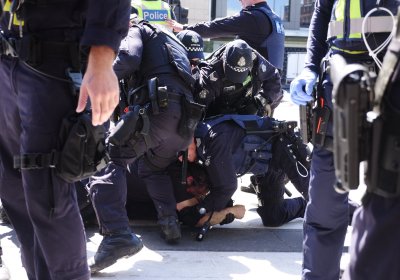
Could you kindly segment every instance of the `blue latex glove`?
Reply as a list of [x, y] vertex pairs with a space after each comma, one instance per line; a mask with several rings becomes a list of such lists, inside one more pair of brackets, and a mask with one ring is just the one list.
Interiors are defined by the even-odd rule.
[[313, 100], [313, 98], [312, 94], [313, 88], [317, 80], [317, 74], [307, 68], [305, 68], [301, 73], [301, 74], [294, 79], [291, 83], [290, 86], [290, 91], [292, 102], [298, 105], [306, 105], [306, 103]]

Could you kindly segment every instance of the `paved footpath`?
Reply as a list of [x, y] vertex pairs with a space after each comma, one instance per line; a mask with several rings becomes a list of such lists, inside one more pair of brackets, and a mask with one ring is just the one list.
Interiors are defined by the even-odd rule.
[[[160, 238], [157, 225], [152, 221], [132, 221], [131, 225], [134, 232], [140, 235], [145, 245], [144, 249], [136, 255], [119, 261], [112, 266], [93, 276], [92, 279], [116, 279], [120, 280], [133, 279], [153, 280], [157, 279], [170, 280], [188, 280], [192, 279], [209, 280], [256, 280], [260, 279], [299, 280], [301, 271], [302, 219], [297, 219], [279, 228], [264, 228], [256, 211], [257, 200], [255, 195], [242, 192], [238, 190], [234, 196], [235, 204], [245, 204], [247, 212], [242, 220], [236, 220], [231, 224], [212, 228], [201, 242], [195, 240], [195, 233], [187, 228], [183, 228], [183, 238], [178, 245], [168, 245]], [[17, 241], [14, 231], [9, 226], [0, 224], [0, 237], [4, 253], [3, 260], [8, 267], [12, 280], [26, 280], [27, 278], [21, 265]], [[282, 105], [282, 109], [277, 111], [275, 117], [281, 120], [297, 120], [297, 108], [286, 101]], [[88, 228], [87, 233], [87, 248], [89, 257], [93, 256], [101, 240], [96, 228]], [[348, 251], [350, 227], [349, 226], [342, 262], [343, 268], [348, 261]], [[361, 187], [356, 191], [352, 191], [351, 196], [354, 200], [359, 201], [365, 187]], [[248, 177], [239, 180], [239, 186], [248, 184]], [[299, 195], [290, 183], [288, 188], [295, 196]]]

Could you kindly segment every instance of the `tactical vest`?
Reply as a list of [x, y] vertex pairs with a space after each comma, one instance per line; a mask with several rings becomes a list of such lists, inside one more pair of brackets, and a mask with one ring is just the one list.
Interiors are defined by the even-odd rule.
[[159, 24], [166, 25], [165, 19], [171, 19], [171, 7], [165, 2], [161, 0], [148, 1], [144, 0], [132, 0], [131, 6], [138, 10], [138, 16], [140, 20], [144, 20], [149, 22], [153, 24]]
[[[11, 14], [8, 26], [2, 26], [2, 30], [6, 32], [11, 28], [12, 33], [21, 37], [23, 33], [35, 34], [39, 38], [46, 39], [46, 36], [51, 36], [52, 40], [61, 41], [79, 41], [85, 22], [83, 21], [86, 11], [87, 1], [73, 0], [69, 1], [63, 0], [15, 0], [11, 1], [6, 1], [4, 11], [10, 12]], [[62, 9], [58, 8], [62, 3]], [[69, 30], [67, 35], [65, 30]], [[51, 18], [49, 16], [51, 12]]]
[[252, 173], [256, 175], [267, 173], [269, 161], [272, 157], [272, 143], [268, 140], [275, 132], [273, 130], [274, 124], [274, 120], [270, 118], [264, 118], [252, 115], [224, 115], [209, 119], [205, 122], [199, 122], [196, 130], [194, 136], [199, 144], [197, 147], [197, 153], [200, 159], [207, 165], [207, 159], [203, 157], [204, 141], [202, 141], [210, 132], [214, 126], [224, 122], [232, 122], [234, 123], [246, 131], [246, 135], [242, 139], [240, 148], [233, 152], [233, 159], [235, 166], [236, 174], [239, 176], [243, 175], [247, 173]]
[[284, 27], [282, 23], [281, 18], [272, 11], [268, 5], [262, 6], [253, 6], [248, 9], [251, 10], [259, 10], [267, 16], [271, 23], [272, 29], [271, 33], [261, 45], [258, 50], [271, 64], [280, 70], [284, 69], [283, 68], [284, 58], [284, 52], [285, 34]]
[[162, 74], [166, 74], [177, 73], [188, 86], [192, 88], [194, 83], [194, 79], [191, 74], [190, 63], [188, 59], [186, 49], [182, 44], [173, 34], [169, 34], [146, 22], [143, 21], [136, 25], [144, 33], [146, 27], [151, 29], [154, 33], [148, 38], [144, 38], [143, 54], [142, 58], [141, 67], [139, 72], [140, 76], [140, 80], [144, 81]]
[[[332, 49], [333, 50], [341, 53], [354, 54], [367, 54], [367, 49], [361, 35], [363, 20], [366, 14], [374, 8], [377, 7], [376, 0], [337, 0], [334, 5], [328, 32], [328, 40]], [[368, 41], [372, 49], [374, 49], [387, 38], [393, 27], [391, 18], [386, 12], [378, 11], [370, 15], [366, 24], [366, 33], [376, 33], [376, 35], [371, 37]], [[395, 16], [397, 13], [397, 8], [399, 5], [396, 0], [381, 0], [380, 6], [389, 9]]]

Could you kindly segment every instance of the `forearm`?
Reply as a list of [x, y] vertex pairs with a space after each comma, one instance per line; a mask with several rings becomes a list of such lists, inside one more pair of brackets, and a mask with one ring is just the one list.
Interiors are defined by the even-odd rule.
[[[220, 211], [215, 211], [212, 213], [207, 213], [200, 219], [196, 225], [196, 227], [200, 227], [203, 226], [209, 219], [210, 225], [214, 225], [219, 224], [224, 220], [229, 213], [231, 213], [234, 215], [235, 219], [241, 219], [244, 217], [245, 211], [245, 207], [242, 205], [233, 205], [235, 206], [225, 208]], [[210, 218], [211, 215], [211, 220]]]
[[319, 73], [320, 64], [323, 58], [326, 54], [328, 50], [327, 33], [333, 5], [334, 1], [328, 0], [321, 0], [316, 3], [315, 9], [310, 23], [309, 31], [309, 35], [307, 43], [307, 53], [305, 63], [305, 67], [311, 70], [316, 73]]

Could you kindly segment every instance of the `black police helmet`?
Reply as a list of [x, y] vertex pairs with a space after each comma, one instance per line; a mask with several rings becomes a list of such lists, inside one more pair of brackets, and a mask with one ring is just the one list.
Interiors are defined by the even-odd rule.
[[188, 53], [188, 56], [189, 60], [198, 59], [202, 60], [203, 58], [204, 60], [204, 55], [203, 51], [204, 49], [203, 44], [203, 40], [202, 38], [197, 32], [189, 30], [184, 30], [176, 34], [177, 37], [182, 43], [185, 47]]
[[252, 50], [250, 46], [243, 40], [238, 39], [231, 42], [227, 43], [224, 53], [223, 60], [223, 65], [226, 79], [234, 83], [243, 83], [249, 74], [250, 71], [253, 66], [252, 54]]

